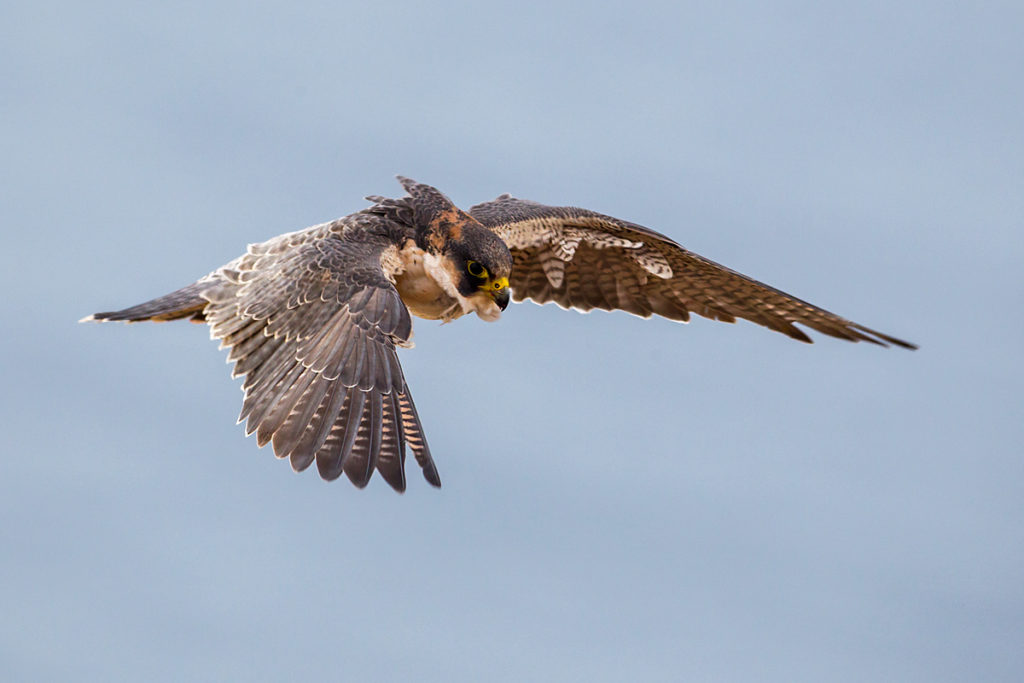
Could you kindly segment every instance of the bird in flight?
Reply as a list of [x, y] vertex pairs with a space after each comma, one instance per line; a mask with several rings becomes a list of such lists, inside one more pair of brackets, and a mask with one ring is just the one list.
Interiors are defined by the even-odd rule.
[[243, 376], [244, 401], [239, 421], [246, 421], [246, 434], [256, 433], [259, 447], [271, 442], [275, 453], [301, 472], [315, 462], [322, 478], [333, 481], [344, 472], [357, 487], [365, 487], [375, 468], [394, 490], [405, 491], [405, 455], [409, 447], [429, 484], [440, 487], [440, 480], [395, 349], [411, 346], [412, 316], [446, 322], [473, 312], [486, 321], [496, 321], [510, 301], [532, 300], [580, 310], [624, 310], [645, 318], [655, 315], [686, 323], [692, 313], [728, 323], [743, 318], [809, 344], [811, 340], [795, 323], [836, 338], [915, 349], [915, 345], [853, 322], [703, 258], [651, 229], [584, 209], [548, 206], [504, 195], [463, 212], [436, 188], [399, 176], [407, 195], [401, 198], [367, 197], [374, 205], [342, 218], [250, 245], [245, 254], [180, 290], [124, 310], [92, 314], [82, 321], [164, 321], [184, 319], [208, 324], [234, 364], [233, 377]]

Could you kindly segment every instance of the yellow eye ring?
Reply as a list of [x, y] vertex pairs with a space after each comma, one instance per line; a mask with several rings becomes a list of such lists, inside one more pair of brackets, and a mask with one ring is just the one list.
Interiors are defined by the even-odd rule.
[[467, 263], [467, 272], [472, 276], [476, 278], [487, 278], [487, 269], [479, 263], [475, 261], [469, 260]]

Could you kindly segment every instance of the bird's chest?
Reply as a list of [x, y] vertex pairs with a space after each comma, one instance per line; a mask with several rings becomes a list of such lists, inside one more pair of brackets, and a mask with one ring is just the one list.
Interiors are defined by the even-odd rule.
[[403, 269], [395, 277], [395, 285], [402, 300], [413, 315], [421, 318], [435, 320], [452, 320], [464, 314], [462, 308], [452, 289], [449, 277], [442, 264], [434, 257], [413, 245], [407, 245], [399, 253]]

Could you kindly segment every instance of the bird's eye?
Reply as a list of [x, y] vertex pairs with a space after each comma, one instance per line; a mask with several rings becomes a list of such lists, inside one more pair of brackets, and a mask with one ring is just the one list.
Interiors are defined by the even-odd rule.
[[487, 274], [487, 269], [477, 262], [471, 260], [467, 262], [467, 272], [472, 276], [476, 278], [486, 278]]

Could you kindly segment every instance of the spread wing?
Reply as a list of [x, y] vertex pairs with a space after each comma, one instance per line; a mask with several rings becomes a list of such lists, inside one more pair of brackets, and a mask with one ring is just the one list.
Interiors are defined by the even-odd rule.
[[555, 302], [563, 308], [616, 310], [620, 309], [646, 318], [657, 314], [677, 321], [689, 321], [690, 312], [727, 323], [743, 318], [808, 343], [812, 340], [793, 323], [799, 323], [824, 334], [852, 341], [865, 341], [885, 346], [892, 344], [912, 349], [916, 346], [850, 321], [690, 252], [669, 238], [645, 227], [587, 210], [570, 207], [552, 207], [504, 195], [495, 200], [472, 207], [470, 214], [505, 240], [515, 260], [510, 284], [515, 302], [529, 298], [539, 303]]
[[441, 486], [396, 354], [396, 345], [406, 345], [412, 334], [410, 314], [382, 269], [382, 254], [394, 242], [353, 225], [343, 231], [328, 225], [250, 246], [248, 253], [212, 275], [213, 283], [201, 295], [210, 302], [203, 311], [213, 336], [230, 348], [229, 361], [235, 361], [234, 376], [244, 375], [244, 404], [239, 421], [247, 420], [246, 433], [256, 432], [260, 447], [271, 441], [277, 457], [287, 457], [298, 472], [315, 462], [323, 479], [332, 480], [344, 473], [359, 487], [366, 485], [375, 467], [392, 487], [401, 492], [405, 487], [404, 461], [406, 444], [411, 448], [429, 483]]

